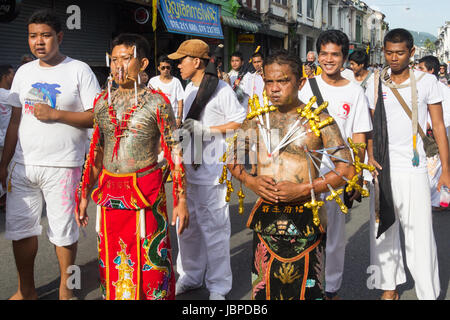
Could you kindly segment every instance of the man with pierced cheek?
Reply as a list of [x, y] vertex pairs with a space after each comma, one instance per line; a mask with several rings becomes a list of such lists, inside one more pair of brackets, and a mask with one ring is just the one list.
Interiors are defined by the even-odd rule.
[[[326, 221], [320, 216], [316, 197], [330, 188], [337, 188], [345, 183], [344, 178], [350, 178], [354, 173], [354, 167], [350, 165], [351, 155], [347, 148], [336, 148], [344, 145], [338, 126], [330, 121], [320, 130], [312, 131], [310, 124], [298, 111], [307, 111], [308, 107], [298, 99], [298, 89], [302, 81], [300, 63], [297, 57], [291, 56], [286, 51], [279, 51], [268, 57], [264, 65], [265, 87], [270, 103], [277, 109], [270, 113], [271, 131], [270, 154], [266, 145], [267, 137], [264, 130], [259, 130], [260, 123], [257, 117], [248, 117], [241, 127], [242, 131], [237, 136], [235, 159], [229, 159], [228, 170], [248, 188], [259, 196], [246, 225], [254, 231], [252, 274], [252, 299], [287, 299], [304, 300], [323, 299], [325, 287], [324, 276], [325, 235]], [[311, 150], [334, 147], [338, 150], [334, 154], [345, 161], [334, 161], [335, 170], [323, 176], [316, 170], [320, 165], [320, 154]], [[246, 172], [242, 163], [243, 155], [254, 142], [257, 146], [257, 176], [252, 176]], [[284, 145], [280, 147], [284, 137], [289, 136], [290, 127], [295, 129]], [[319, 115], [320, 121], [329, 119], [328, 115], [324, 113]]]
[[[121, 34], [112, 41], [111, 70], [114, 81], [120, 86], [115, 90], [111, 89], [111, 76], [107, 89], [98, 96], [94, 104], [94, 132], [82, 184], [78, 194], [78, 209], [76, 216], [80, 226], [87, 226], [87, 215], [88, 195], [98, 180], [98, 187], [92, 192], [92, 198], [97, 205], [96, 230], [98, 234], [99, 265], [101, 284], [104, 298], [108, 300], [149, 300], [174, 299], [175, 287], [171, 250], [168, 228], [168, 220], [164, 183], [170, 170], [173, 178], [174, 207], [172, 217], [172, 226], [179, 219], [178, 233], [182, 233], [188, 224], [188, 215], [184, 191], [184, 169], [182, 163], [181, 149], [174, 141], [172, 134], [176, 127], [174, 115], [168, 99], [158, 92], [139, 84], [139, 74], [148, 66], [149, 45], [144, 37], [134, 34]], [[167, 170], [162, 169], [163, 164], [157, 161], [160, 146], [164, 152]]]

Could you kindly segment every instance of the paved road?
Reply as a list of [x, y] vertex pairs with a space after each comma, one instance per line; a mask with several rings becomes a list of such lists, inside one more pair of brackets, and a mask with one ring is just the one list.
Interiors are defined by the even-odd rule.
[[[366, 271], [369, 264], [369, 225], [368, 200], [364, 199], [362, 203], [356, 203], [351, 214], [347, 216], [346, 231], [347, 245], [344, 278], [340, 294], [343, 299], [354, 300], [367, 300], [377, 299], [382, 292], [378, 290], [369, 290], [366, 285], [368, 275]], [[251, 192], [247, 190], [245, 202], [245, 214], [241, 217], [237, 212], [237, 197], [233, 196], [230, 209], [232, 226], [231, 247], [231, 260], [233, 275], [233, 288], [226, 298], [236, 300], [250, 300], [250, 280], [251, 250], [252, 232], [245, 228], [246, 219], [256, 198]], [[79, 248], [76, 262], [81, 270], [81, 289], [74, 292], [81, 299], [92, 300], [101, 299], [99, 288], [97, 264], [96, 237], [94, 229], [95, 217], [94, 207], [90, 204], [89, 210], [91, 222], [84, 234], [80, 234]], [[59, 272], [53, 246], [49, 243], [44, 232], [39, 239], [39, 248], [36, 260], [35, 275], [39, 298], [43, 300], [54, 300], [58, 298]], [[442, 290], [441, 299], [450, 299], [449, 280], [450, 276], [450, 216], [449, 212], [433, 212], [435, 235], [438, 249], [441, 286]], [[6, 299], [16, 291], [17, 282], [15, 265], [10, 241], [4, 240], [4, 213], [0, 213], [0, 299]], [[410, 300], [417, 299], [414, 289], [414, 283], [408, 272], [408, 281], [399, 287], [401, 299]], [[196, 290], [177, 297], [181, 300], [194, 299], [208, 299], [208, 291], [204, 288]], [[175, 231], [171, 226], [171, 236], [174, 258], [178, 251]], [[45, 231], [47, 227], [47, 220], [44, 213], [42, 223]], [[168, 195], [168, 205], [172, 203], [171, 195]], [[171, 190], [171, 185], [167, 185], [167, 190]]]

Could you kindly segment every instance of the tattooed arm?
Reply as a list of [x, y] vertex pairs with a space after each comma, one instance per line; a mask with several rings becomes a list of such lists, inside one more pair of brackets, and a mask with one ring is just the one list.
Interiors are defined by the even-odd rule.
[[[103, 149], [104, 141], [102, 133], [99, 128], [99, 140], [94, 148], [94, 159], [91, 159], [91, 165], [90, 170], [85, 172], [85, 174], [89, 175], [89, 184], [85, 186], [85, 191], [78, 190], [80, 200], [77, 210], [75, 210], [75, 218], [76, 222], [79, 227], [86, 227], [88, 223], [87, 209], [89, 201], [89, 196], [93, 188], [96, 184], [103, 167], [103, 155], [104, 157]], [[87, 178], [84, 177], [83, 180]]]

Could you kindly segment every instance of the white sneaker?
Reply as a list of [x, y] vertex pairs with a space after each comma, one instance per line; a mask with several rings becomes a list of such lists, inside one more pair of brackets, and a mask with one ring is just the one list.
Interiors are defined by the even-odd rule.
[[209, 300], [225, 300], [225, 296], [222, 295], [214, 292], [211, 292], [209, 298]]
[[196, 286], [192, 286], [186, 285], [179, 281], [176, 282], [175, 295], [179, 295], [189, 291], [197, 289], [201, 287], [201, 285]]

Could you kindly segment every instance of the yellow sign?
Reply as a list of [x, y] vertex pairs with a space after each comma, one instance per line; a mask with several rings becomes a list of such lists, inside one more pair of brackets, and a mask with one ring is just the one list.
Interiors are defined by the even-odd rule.
[[255, 41], [255, 35], [253, 34], [239, 34], [238, 37], [238, 42], [241, 43], [254, 43]]

